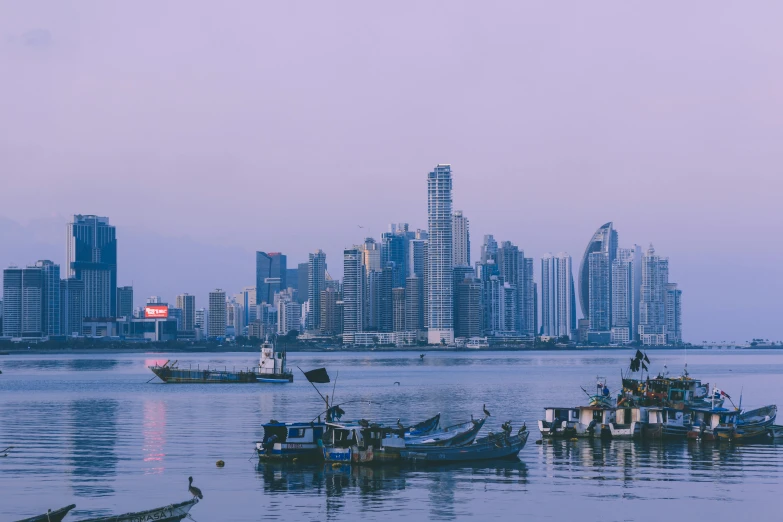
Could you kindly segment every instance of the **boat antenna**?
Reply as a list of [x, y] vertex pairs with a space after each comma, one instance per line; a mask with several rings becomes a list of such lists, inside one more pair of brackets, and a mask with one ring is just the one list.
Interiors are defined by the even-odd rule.
[[[332, 408], [348, 404], [361, 403], [380, 405], [382, 404], [374, 401], [360, 399], [348, 401], [340, 404], [332, 404]], [[328, 409], [322, 412], [321, 412], [315, 417], [310, 421], [313, 422], [322, 415], [328, 412]]]
[[741, 392], [739, 402], [739, 408], [736, 409], [739, 411], [741, 411], [742, 401], [742, 397], [744, 389], [744, 385], [742, 388], [741, 386]]
[[332, 401], [334, 404], [335, 398], [335, 391], [337, 380], [339, 376], [339, 371], [337, 371], [335, 377], [334, 383], [333, 384], [333, 388]]

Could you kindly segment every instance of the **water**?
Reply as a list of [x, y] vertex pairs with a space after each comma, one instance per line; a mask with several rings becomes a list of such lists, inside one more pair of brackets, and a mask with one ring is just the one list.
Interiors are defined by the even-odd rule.
[[[180, 365], [242, 367], [255, 363], [255, 354], [112, 355], [0, 356], [0, 447], [15, 446], [7, 458], [0, 459], [0, 521], [17, 519], [72, 503], [78, 506], [66, 520], [138, 510], [186, 500], [188, 475], [206, 496], [190, 513], [196, 521], [319, 520], [476, 520], [499, 519], [637, 521], [685, 520], [740, 520], [781, 515], [780, 486], [783, 475], [783, 444], [736, 445], [707, 443], [569, 442], [535, 445], [540, 436], [536, 426], [545, 406], [582, 404], [585, 398], [580, 385], [591, 391], [597, 376], [606, 376], [613, 393], [618, 390], [620, 369], [626, 366], [631, 352], [429, 353], [423, 361], [411, 353], [290, 354], [289, 363], [307, 369], [326, 366], [333, 378], [338, 375], [336, 402], [359, 401], [345, 406], [346, 418], [367, 418], [416, 422], [442, 411], [444, 423], [480, 415], [484, 404], [493, 413], [485, 428], [498, 431], [501, 423], [510, 419], [515, 428], [526, 422], [532, 433], [517, 462], [422, 468], [391, 467], [338, 470], [323, 466], [259, 465], [253, 454], [255, 441], [261, 439], [261, 423], [270, 420], [308, 420], [319, 415], [323, 404], [300, 374], [291, 385], [178, 385], [145, 383], [152, 375], [146, 367], [156, 361], [180, 359]], [[690, 373], [731, 393], [736, 402], [744, 388], [743, 406], [783, 404], [783, 352], [703, 352], [687, 353]], [[652, 351], [653, 372], [667, 364], [674, 373], [681, 371], [685, 355], [679, 351]], [[322, 392], [332, 394], [331, 386], [321, 385]], [[217, 459], [225, 460], [225, 468], [216, 468]]]

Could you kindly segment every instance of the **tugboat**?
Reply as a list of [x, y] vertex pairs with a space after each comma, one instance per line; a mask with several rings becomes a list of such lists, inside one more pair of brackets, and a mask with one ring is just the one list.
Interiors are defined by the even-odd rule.
[[157, 364], [148, 368], [165, 383], [288, 383], [293, 382], [293, 373], [286, 368], [286, 351], [276, 351], [274, 345], [267, 340], [262, 344], [259, 363], [257, 367], [247, 369], [243, 371], [231, 371], [209, 368], [203, 369], [181, 368], [177, 366], [177, 360], [172, 363], [168, 361], [162, 365]]

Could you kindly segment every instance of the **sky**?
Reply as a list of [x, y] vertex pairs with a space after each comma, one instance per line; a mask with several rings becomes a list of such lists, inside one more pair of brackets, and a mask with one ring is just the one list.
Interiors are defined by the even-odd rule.
[[783, 292], [783, 212], [781, 205], [783, 142], [783, 4], [711, 2], [372, 2], [142, 1], [121, 3], [2, 0], [0, 6], [0, 237], [16, 239], [0, 243], [0, 264], [29, 264], [46, 254], [65, 262], [65, 224], [73, 213], [107, 215], [119, 229], [119, 284], [135, 284], [137, 305], [148, 295], [174, 296], [189, 291], [205, 304], [207, 290], [220, 286], [232, 294], [254, 283], [253, 251], [284, 251], [291, 266], [318, 248], [325, 250], [330, 273], [342, 276], [342, 248], [360, 242], [367, 231], [376, 237], [395, 221], [426, 229], [426, 174], [439, 162], [453, 165], [455, 206], [469, 218], [474, 259], [485, 233], [517, 244], [530, 256], [568, 251], [577, 267], [588, 240], [599, 225], [613, 220], [622, 247], [654, 244], [657, 252], [670, 258], [670, 277], [683, 291], [683, 334], [686, 341], [742, 341], [754, 337], [783, 339], [779, 297]]

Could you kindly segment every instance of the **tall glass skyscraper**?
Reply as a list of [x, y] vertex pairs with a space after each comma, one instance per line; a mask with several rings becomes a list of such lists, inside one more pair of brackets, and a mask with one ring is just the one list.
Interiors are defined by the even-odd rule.
[[274, 304], [274, 294], [287, 288], [287, 260], [286, 256], [278, 252], [269, 253], [258, 251], [256, 254], [256, 303], [260, 303]]
[[356, 333], [363, 331], [363, 321], [364, 279], [365, 275], [362, 260], [363, 256], [361, 248], [344, 249], [343, 300], [344, 304], [343, 313], [343, 340], [345, 344], [353, 344]]
[[74, 215], [73, 222], [68, 224], [67, 260], [66, 274], [84, 282], [84, 315], [89, 318], [112, 318], [117, 316], [117, 243], [115, 227], [109, 224], [109, 218], [92, 215]]
[[428, 324], [428, 340], [430, 344], [452, 343], [454, 338], [453, 321], [453, 240], [452, 217], [452, 178], [450, 165], [439, 164], [428, 175], [428, 231], [429, 235], [428, 248], [428, 283], [427, 298], [429, 319]]
[[60, 266], [48, 260], [39, 260], [34, 267], [40, 268], [42, 273], [42, 295], [41, 299], [42, 325], [42, 331], [44, 335], [51, 336], [61, 335], [60, 320]]
[[611, 274], [611, 267], [617, 255], [618, 243], [618, 236], [617, 231], [613, 229], [613, 222], [608, 222], [600, 227], [594, 234], [587, 246], [579, 268], [578, 281], [580, 306], [584, 318], [590, 320], [590, 330], [609, 331], [611, 324], [611, 297], [612, 293]]
[[321, 303], [320, 298], [321, 292], [325, 289], [326, 271], [326, 254], [320, 249], [315, 252], [309, 254], [308, 279], [308, 292], [310, 304], [310, 309], [306, 325], [306, 330], [320, 330], [321, 322]]
[[557, 337], [567, 336], [571, 338], [575, 324], [575, 311], [571, 256], [566, 253], [560, 253], [555, 256], [548, 254], [542, 257], [542, 325], [543, 335]]

